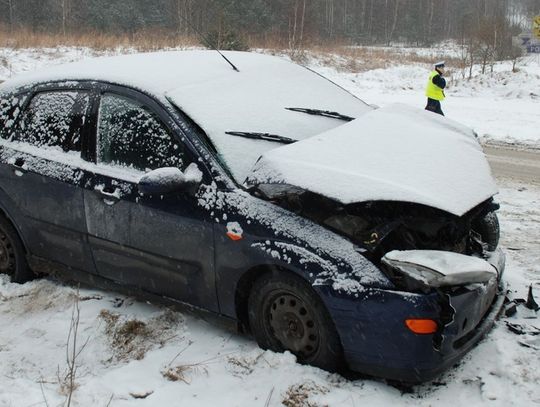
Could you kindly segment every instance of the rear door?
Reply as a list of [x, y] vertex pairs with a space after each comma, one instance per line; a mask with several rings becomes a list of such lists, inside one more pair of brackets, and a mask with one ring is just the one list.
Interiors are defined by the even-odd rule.
[[209, 211], [200, 207], [192, 194], [182, 192], [161, 196], [143, 196], [138, 193], [137, 180], [146, 172], [157, 168], [174, 167], [184, 170], [189, 164], [198, 163], [198, 158], [183, 139], [181, 131], [163, 109], [153, 100], [137, 92], [117, 87], [108, 87], [102, 93], [98, 104], [95, 108], [96, 125], [95, 154], [96, 171], [87, 184], [84, 194], [84, 198], [90, 243], [99, 274], [109, 279], [136, 287], [143, 290], [216, 311], [217, 303], [215, 289], [213, 228]]
[[53, 261], [80, 270], [91, 272], [95, 270], [86, 237], [86, 224], [81, 184], [84, 162], [81, 158], [81, 152], [86, 129], [85, 123], [91, 97], [90, 91], [82, 89], [43, 89], [28, 98], [13, 130], [6, 134], [0, 142], [2, 146], [2, 158], [0, 166], [0, 186], [20, 216], [15, 220], [22, 231], [28, 248], [31, 254], [39, 258]]

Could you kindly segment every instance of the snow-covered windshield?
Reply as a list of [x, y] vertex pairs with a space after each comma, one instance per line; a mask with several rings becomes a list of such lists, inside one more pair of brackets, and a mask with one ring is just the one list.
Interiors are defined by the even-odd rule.
[[[168, 99], [177, 107], [188, 115], [204, 130], [215, 146], [221, 159], [230, 170], [236, 181], [241, 184], [249, 174], [253, 166], [264, 152], [284, 145], [277, 140], [301, 140], [345, 124], [342, 116], [349, 118], [356, 118], [370, 111], [371, 107], [330, 81], [307, 69], [281, 59], [259, 55], [251, 54], [248, 59], [244, 54], [238, 63], [240, 70], [239, 74], [231, 70], [231, 74], [203, 82], [185, 85], [167, 93]], [[314, 113], [314, 112], [340, 113], [336, 115]]]

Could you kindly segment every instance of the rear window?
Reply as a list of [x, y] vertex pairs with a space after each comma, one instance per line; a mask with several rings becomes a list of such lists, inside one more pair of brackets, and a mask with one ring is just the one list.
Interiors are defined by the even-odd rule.
[[17, 130], [14, 134], [13, 140], [24, 142], [40, 147], [59, 147], [66, 151], [81, 151], [81, 136], [86, 112], [88, 108], [90, 98], [88, 92], [74, 91], [55, 91], [39, 93], [33, 98], [23, 113]]

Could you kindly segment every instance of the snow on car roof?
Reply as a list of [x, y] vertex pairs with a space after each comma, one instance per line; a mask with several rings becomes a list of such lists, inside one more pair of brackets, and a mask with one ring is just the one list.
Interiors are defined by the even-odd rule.
[[140, 89], [158, 96], [163, 96], [167, 91], [183, 85], [196, 83], [220, 76], [226, 76], [234, 71], [216, 52], [202, 51], [174, 51], [168, 52], [142, 53], [85, 59], [80, 61], [53, 66], [33, 72], [22, 74], [1, 84], [1, 88], [9, 90], [30, 84], [61, 80], [98, 80], [116, 83]]
[[283, 145], [272, 141], [253, 140], [225, 134], [229, 131], [270, 133], [298, 140], [304, 139], [345, 124], [341, 120], [285, 110], [289, 107], [307, 108], [334, 111], [355, 118], [371, 110], [369, 106], [332, 82], [309, 70], [280, 58], [261, 54], [241, 52], [223, 52], [241, 71], [235, 72], [216, 51], [176, 51], [97, 58], [58, 66], [14, 78], [1, 85], [0, 90], [10, 90], [30, 84], [59, 80], [100, 80], [128, 86], [142, 90], [163, 100], [167, 98], [199, 124], [212, 140], [221, 156], [238, 182], [243, 182], [262, 153]]

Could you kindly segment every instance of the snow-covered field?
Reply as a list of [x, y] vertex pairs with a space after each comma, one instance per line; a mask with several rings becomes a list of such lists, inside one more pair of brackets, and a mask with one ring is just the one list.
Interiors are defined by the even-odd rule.
[[[525, 57], [519, 66], [519, 72], [512, 73], [511, 62], [502, 62], [495, 65], [493, 74], [477, 74], [471, 80], [461, 79], [459, 72], [454, 72], [446, 92], [447, 98], [442, 104], [445, 115], [471, 127], [476, 131], [484, 142], [492, 142], [508, 144], [521, 144], [527, 147], [540, 147], [540, 58]], [[384, 69], [377, 69], [360, 73], [337, 72], [334, 68], [321, 65], [314, 59], [309, 66], [342, 86], [367, 102], [381, 107], [394, 103], [402, 103], [423, 108], [426, 102], [424, 92], [429, 66], [405, 63]]]
[[[76, 303], [81, 312], [77, 331], [75, 388], [72, 405], [85, 406], [384, 406], [392, 405], [437, 406], [475, 405], [524, 406], [540, 404], [540, 319], [522, 306], [516, 316], [500, 319], [492, 332], [455, 367], [433, 382], [415, 388], [407, 394], [382, 382], [368, 379], [351, 380], [296, 363], [293, 355], [264, 352], [249, 338], [237, 335], [186, 311], [176, 311], [113, 293], [81, 288], [77, 300], [77, 289], [51, 279], [39, 280], [22, 285], [10, 284], [5, 276], [0, 276], [0, 406], [57, 406], [65, 403], [69, 376], [68, 360], [72, 360], [73, 335], [68, 339]], [[443, 107], [448, 116], [470, 125], [486, 140], [519, 143], [530, 146], [540, 146], [540, 62], [529, 59], [522, 62], [520, 72], [512, 74], [508, 63], [497, 64], [496, 73], [453, 84]], [[508, 255], [505, 277], [514, 296], [524, 298], [531, 283], [536, 297], [540, 296], [540, 187], [499, 179], [501, 211], [502, 243]], [[381, 106], [396, 102], [424, 107], [423, 89], [429, 67], [410, 64], [361, 73], [339, 72], [312, 59], [309, 65], [367, 101]], [[0, 81], [13, 74], [55, 63], [81, 59], [96, 54], [88, 49], [65, 48], [46, 50], [0, 50]]]

